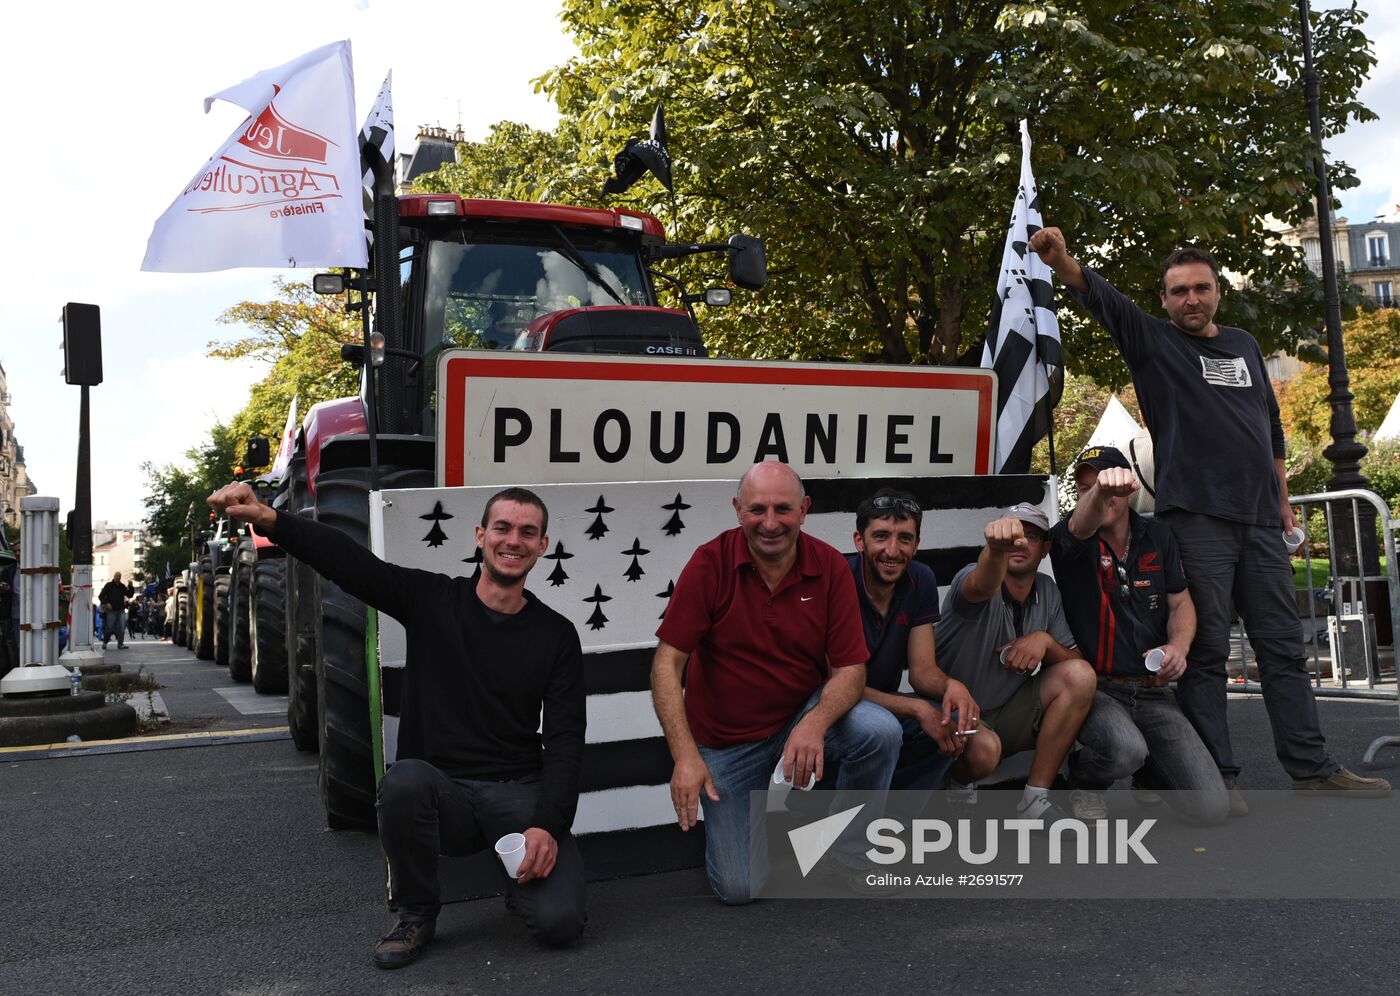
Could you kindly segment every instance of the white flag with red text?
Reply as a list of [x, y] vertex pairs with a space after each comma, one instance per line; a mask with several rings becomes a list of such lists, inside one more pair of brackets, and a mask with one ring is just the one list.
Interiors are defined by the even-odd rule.
[[347, 40], [328, 44], [279, 67], [261, 73], [204, 99], [206, 114], [215, 100], [224, 99], [244, 108], [250, 115], [186, 186], [154, 226], [141, 269], [149, 271], [204, 272], [240, 267], [367, 267], [358, 129], [356, 125], [350, 44]]

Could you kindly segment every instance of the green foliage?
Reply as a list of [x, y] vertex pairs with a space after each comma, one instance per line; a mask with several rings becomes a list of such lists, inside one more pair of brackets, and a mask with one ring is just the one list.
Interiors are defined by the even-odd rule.
[[229, 359], [250, 357], [270, 363], [269, 374], [252, 388], [248, 404], [230, 421], [229, 430], [236, 443], [235, 451], [241, 458], [248, 439], [258, 435], [270, 438], [274, 455], [294, 396], [300, 396], [299, 412], [303, 414], [316, 402], [355, 395], [359, 389], [356, 370], [340, 358], [340, 345], [363, 340], [358, 313], [346, 313], [343, 297], [315, 295], [308, 283], [277, 281], [277, 298], [268, 302], [240, 302], [219, 317], [222, 324], [242, 326], [252, 331], [245, 338], [208, 344], [209, 355]]
[[[1386, 309], [1363, 314], [1343, 324], [1343, 341], [1351, 390], [1354, 396], [1352, 407], [1357, 426], [1362, 432], [1373, 432], [1379, 427], [1400, 389], [1400, 309]], [[1313, 444], [1330, 442], [1329, 372], [1325, 362], [1309, 366], [1279, 387], [1278, 396], [1281, 417], [1287, 434]]]
[[[590, 204], [626, 138], [641, 135], [657, 101], [666, 105], [678, 197], [678, 238], [714, 240], [743, 229], [766, 237], [772, 280], [763, 293], [736, 295], [736, 307], [708, 317], [706, 334], [714, 351], [729, 355], [951, 363], [978, 347], [990, 308], [1019, 166], [1018, 120], [1029, 118], [1046, 222], [1065, 228], [1077, 253], [1147, 305], [1156, 294], [1156, 261], [1183, 241], [1209, 246], [1231, 272], [1252, 275], [1251, 284], [1227, 293], [1220, 318], [1256, 331], [1267, 350], [1294, 347], [1321, 312], [1319, 285], [1296, 250], [1283, 246], [1260, 222], [1268, 214], [1290, 225], [1310, 215], [1308, 134], [1293, 0], [1205, 4], [1183, 0], [1063, 0], [1059, 2], [932, 4], [919, 0], [684, 0], [665, 4], [620, 0], [566, 0], [563, 18], [582, 54], [538, 81], [561, 109], [561, 126], [549, 135], [502, 123], [483, 144], [463, 148], [468, 162], [423, 182], [474, 195], [532, 198], [559, 195]], [[1357, 90], [1374, 61], [1355, 6], [1313, 13], [1326, 134], [1376, 116], [1355, 101]], [[1125, 383], [1126, 371], [1105, 338], [1076, 310], [1066, 310], [1064, 334], [1070, 366], [1111, 387]], [[614, 202], [670, 218], [672, 200], [649, 178]], [[1334, 188], [1356, 184], [1348, 166], [1332, 162]]]
[[147, 461], [142, 468], [147, 476], [147, 493], [144, 499], [151, 548], [147, 552], [139, 569], [149, 574], [162, 571], [167, 561], [176, 572], [190, 561], [189, 537], [192, 523], [203, 528], [209, 518], [205, 500], [211, 492], [231, 479], [241, 451], [231, 428], [215, 423], [208, 442], [186, 452], [186, 466], [171, 464], [159, 467]]

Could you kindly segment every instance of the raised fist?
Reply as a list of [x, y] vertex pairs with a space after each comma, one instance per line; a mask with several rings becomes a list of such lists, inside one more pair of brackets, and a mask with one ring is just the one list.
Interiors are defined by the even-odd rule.
[[1001, 518], [988, 523], [984, 531], [984, 539], [987, 546], [994, 551], [1008, 554], [1029, 549], [1021, 520], [1011, 518]]

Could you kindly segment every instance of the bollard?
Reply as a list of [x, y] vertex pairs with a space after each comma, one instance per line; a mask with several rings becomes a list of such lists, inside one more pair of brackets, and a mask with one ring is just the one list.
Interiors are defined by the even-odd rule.
[[59, 571], [58, 562], [58, 498], [42, 496], [28, 496], [21, 499], [21, 611], [20, 662], [23, 666], [56, 664], [58, 654], [58, 631], [60, 624], [58, 606]]

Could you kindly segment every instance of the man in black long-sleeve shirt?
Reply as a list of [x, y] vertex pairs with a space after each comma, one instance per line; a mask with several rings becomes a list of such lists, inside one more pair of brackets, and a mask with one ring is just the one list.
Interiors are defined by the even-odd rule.
[[1361, 777], [1342, 767], [1326, 748], [1304, 658], [1301, 627], [1293, 597], [1292, 572], [1281, 534], [1298, 523], [1289, 502], [1284, 464], [1284, 438], [1278, 407], [1259, 345], [1248, 332], [1214, 322], [1220, 298], [1218, 267], [1209, 253], [1193, 248], [1177, 250], [1163, 262], [1160, 296], [1169, 321], [1145, 313], [1099, 275], [1081, 266], [1068, 252], [1062, 232], [1047, 227], [1033, 234], [1028, 245], [1063, 281], [1077, 301], [1108, 330], [1128, 366], [1153, 442], [1157, 473], [1156, 515], [1176, 534], [1197, 616], [1197, 634], [1178, 685], [1179, 704], [1211, 753], [1230, 794], [1230, 816], [1249, 811], [1234, 782], [1240, 769], [1234, 760], [1226, 718], [1226, 672], [1233, 598], [1254, 647], [1278, 759], [1298, 790], [1383, 795], [1391, 788], [1384, 779]]
[[572, 623], [525, 591], [525, 578], [547, 546], [547, 511], [538, 496], [524, 489], [510, 488], [490, 498], [475, 536], [482, 551], [481, 575], [473, 581], [387, 564], [337, 530], [301, 517], [280, 514], [260, 502], [247, 484], [231, 484], [209, 497], [210, 506], [250, 525], [349, 593], [400, 621], [406, 630], [407, 650], [396, 760], [379, 784], [378, 816], [381, 842], [390, 866], [390, 889], [400, 921], [375, 947], [377, 966], [394, 969], [415, 959], [432, 939], [439, 907], [438, 853], [469, 854], [485, 849], [506, 833], [523, 832], [527, 847], [517, 878], [509, 887], [533, 934], [552, 947], [573, 942], [586, 922], [584, 868], [570, 831], [577, 803], [586, 718], [581, 645]]

